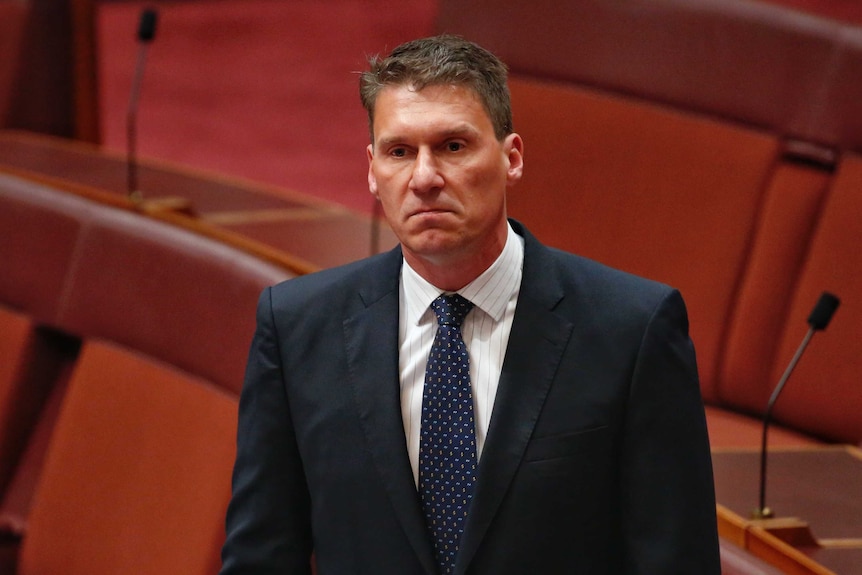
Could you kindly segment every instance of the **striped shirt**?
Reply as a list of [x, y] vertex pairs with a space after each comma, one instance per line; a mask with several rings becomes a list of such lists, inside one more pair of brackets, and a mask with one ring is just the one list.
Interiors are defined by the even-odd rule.
[[[474, 307], [466, 317], [461, 328], [470, 358], [470, 376], [473, 394], [477, 449], [477, 457], [481, 456], [490, 421], [520, 288], [524, 255], [523, 240], [509, 225], [506, 245], [497, 260], [482, 274], [457, 292], [474, 303]], [[404, 261], [402, 268], [400, 288], [399, 331], [399, 359], [402, 417], [407, 443], [409, 457], [417, 486], [422, 398], [426, 365], [437, 327], [436, 315], [429, 307], [432, 301], [443, 292], [422, 278]]]

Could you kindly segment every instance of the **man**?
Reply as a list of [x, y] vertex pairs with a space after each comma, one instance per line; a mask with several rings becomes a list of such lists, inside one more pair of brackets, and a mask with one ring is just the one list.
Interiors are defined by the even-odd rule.
[[442, 36], [403, 44], [361, 76], [361, 94], [371, 127], [368, 181], [401, 245], [389, 253], [280, 284], [262, 293], [240, 408], [237, 457], [221, 574], [308, 574], [313, 553], [319, 575], [505, 574], [719, 574], [712, 476], [706, 428], [684, 304], [676, 290], [541, 245], [526, 229], [506, 216], [506, 190], [522, 177], [524, 144], [512, 127], [505, 66], [486, 50], [456, 37]]

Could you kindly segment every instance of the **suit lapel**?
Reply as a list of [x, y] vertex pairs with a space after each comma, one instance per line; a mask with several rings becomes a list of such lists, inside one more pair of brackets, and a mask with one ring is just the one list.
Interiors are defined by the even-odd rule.
[[563, 291], [557, 278], [555, 265], [546, 250], [527, 232], [516, 226], [516, 231], [525, 237], [525, 258], [523, 278], [517, 306], [487, 437], [479, 467], [476, 488], [458, 558], [456, 573], [464, 573], [492, 522], [520, 464], [546, 398], [559, 363], [573, 330], [571, 322], [553, 313], [553, 307], [563, 298]]
[[360, 419], [376, 466], [392, 502], [393, 508], [411, 544], [426, 572], [431, 574], [436, 572], [431, 544], [428, 535], [408, 456], [401, 414], [398, 356], [399, 275], [401, 256], [397, 249], [384, 256], [381, 265], [369, 266], [368, 281], [359, 286], [360, 309], [344, 321], [344, 330], [349, 374]]

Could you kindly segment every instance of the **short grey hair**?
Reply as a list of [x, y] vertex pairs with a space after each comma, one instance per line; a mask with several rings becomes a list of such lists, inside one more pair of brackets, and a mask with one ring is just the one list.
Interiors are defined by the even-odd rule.
[[472, 90], [479, 98], [492, 123], [497, 139], [502, 140], [513, 131], [510, 97], [507, 81], [507, 66], [489, 51], [458, 36], [445, 34], [411, 41], [397, 47], [385, 58], [375, 56], [369, 59], [369, 70], [360, 75], [360, 98], [368, 114], [369, 128], [373, 142], [374, 109], [379, 92], [386, 86], [409, 86], [418, 91], [430, 85], [459, 85]]

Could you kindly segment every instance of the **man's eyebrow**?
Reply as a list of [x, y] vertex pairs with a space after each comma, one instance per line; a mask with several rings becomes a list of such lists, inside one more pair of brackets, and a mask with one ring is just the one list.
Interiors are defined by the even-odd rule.
[[376, 145], [381, 146], [386, 146], [394, 144], [398, 144], [403, 142], [405, 138], [398, 136], [392, 136], [390, 137], [380, 138], [376, 143]]
[[479, 134], [479, 130], [469, 124], [461, 124], [463, 125], [456, 126], [448, 130], [442, 131], [441, 136], [445, 139], [454, 137], [473, 136]]

